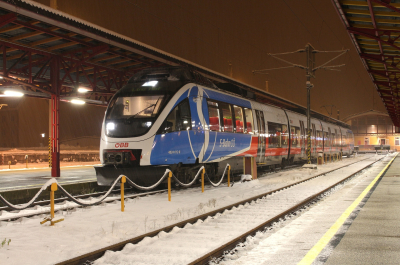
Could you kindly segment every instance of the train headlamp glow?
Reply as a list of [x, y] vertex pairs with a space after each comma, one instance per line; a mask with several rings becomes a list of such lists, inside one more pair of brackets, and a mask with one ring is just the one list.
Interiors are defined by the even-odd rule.
[[116, 129], [115, 128], [115, 124], [111, 122], [109, 122], [108, 124], [107, 122], [106, 129], [109, 131]]
[[157, 85], [158, 81], [147, 81], [149, 82], [145, 82], [142, 86], [148, 86], [155, 87], [153, 86]]

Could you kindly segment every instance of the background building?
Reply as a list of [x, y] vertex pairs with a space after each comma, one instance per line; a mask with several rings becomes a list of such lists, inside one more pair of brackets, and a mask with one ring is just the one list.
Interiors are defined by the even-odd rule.
[[390, 146], [390, 149], [400, 149], [400, 133], [395, 133], [397, 128], [397, 132], [399, 132], [399, 128], [394, 126], [388, 114], [386, 113], [374, 110], [370, 110], [368, 111], [352, 115], [343, 120], [350, 125], [352, 130], [354, 134], [355, 146], [359, 146], [360, 150], [375, 150], [375, 147], [386, 146]]

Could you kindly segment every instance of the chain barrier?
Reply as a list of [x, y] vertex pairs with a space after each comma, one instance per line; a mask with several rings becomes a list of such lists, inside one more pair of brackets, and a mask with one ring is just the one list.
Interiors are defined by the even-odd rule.
[[[115, 179], [109, 190], [102, 196], [96, 200], [91, 202], [85, 202], [85, 200], [76, 199], [69, 193], [59, 184], [55, 178], [53, 178], [46, 182], [31, 200], [25, 204], [15, 205], [7, 201], [4, 197], [0, 195], [0, 201], [10, 208], [14, 210], [23, 210], [31, 206], [40, 195], [44, 191], [50, 186], [55, 183], [61, 192], [69, 199], [77, 204], [81, 206], [91, 206], [99, 204], [105, 200], [109, 195], [121, 179], [126, 180], [126, 183], [140, 190], [146, 191], [151, 190], [155, 188], [161, 184], [169, 175], [170, 172], [174, 179], [180, 186], [187, 187], [193, 185], [198, 178], [200, 174], [205, 169], [203, 165], [198, 171], [195, 177], [191, 182], [186, 184], [178, 180], [178, 178], [174, 175], [170, 169], [167, 169], [164, 174], [158, 182], [148, 187], [144, 187], [137, 184], [128, 178], [122, 175]], [[227, 168], [231, 168], [229, 164], [227, 164], [224, 171], [223, 175], [218, 183], [213, 183], [210, 179], [206, 173], [207, 178], [212, 186], [216, 187], [220, 185], [224, 178]], [[120, 186], [123, 187], [123, 185]]]
[[217, 183], [213, 183], [209, 177], [207, 173], [206, 176], [211, 185], [215, 187], [219, 186], [222, 182], [224, 178], [227, 168], [231, 169], [230, 168], [230, 166], [228, 163], [225, 168], [222, 176], [219, 182]]

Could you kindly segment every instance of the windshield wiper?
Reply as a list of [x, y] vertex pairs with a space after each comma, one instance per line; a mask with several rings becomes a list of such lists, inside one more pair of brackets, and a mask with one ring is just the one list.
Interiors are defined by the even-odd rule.
[[151, 105], [145, 108], [132, 116], [128, 118], [127, 117], [127, 121], [131, 121], [134, 117], [146, 110], [156, 105], [157, 104], [151, 104]]

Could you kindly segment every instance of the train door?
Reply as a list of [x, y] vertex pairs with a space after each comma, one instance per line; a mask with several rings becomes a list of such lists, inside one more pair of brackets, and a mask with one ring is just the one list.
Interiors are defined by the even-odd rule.
[[300, 138], [301, 152], [301, 157], [304, 157], [305, 155], [305, 135], [306, 135], [305, 133], [304, 122], [300, 120], [300, 128], [301, 134]]
[[265, 123], [263, 111], [255, 110], [258, 127], [258, 141], [257, 158], [258, 156], [257, 162], [260, 163], [265, 163], [265, 148], [266, 144], [265, 137]]
[[[200, 150], [199, 148], [195, 149], [194, 139], [191, 138], [194, 131], [191, 127], [193, 119], [193, 113], [191, 113], [188, 99], [184, 99], [172, 109], [160, 127], [155, 138], [151, 158], [151, 164], [176, 164], [181, 162], [184, 164], [190, 164], [195, 163]], [[198, 151], [195, 154], [194, 150]]]

